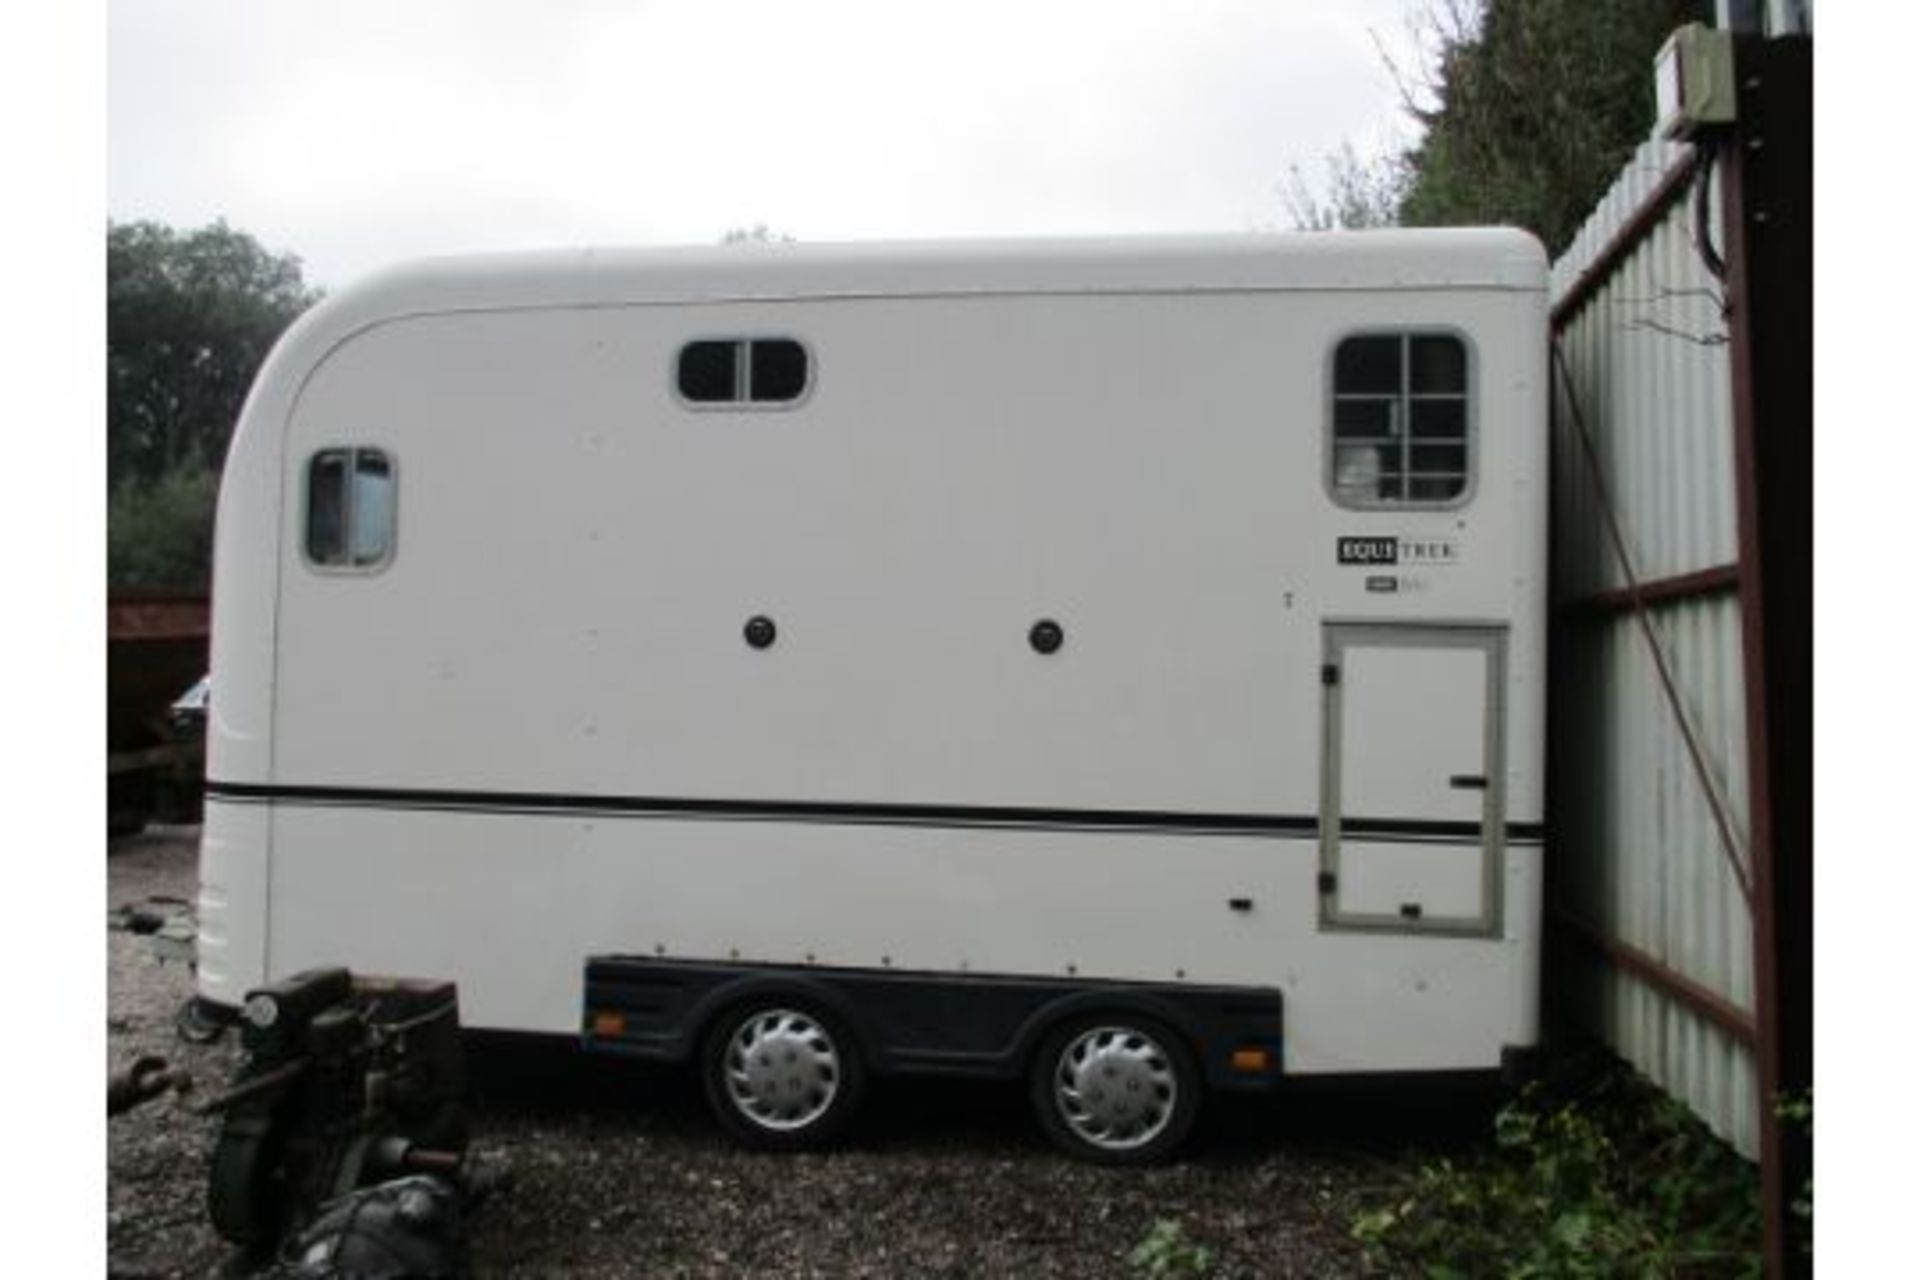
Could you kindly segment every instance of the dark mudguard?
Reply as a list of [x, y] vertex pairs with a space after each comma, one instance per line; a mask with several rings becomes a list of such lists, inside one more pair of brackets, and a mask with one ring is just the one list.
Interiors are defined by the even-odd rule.
[[[1078, 1013], [1123, 1010], [1146, 1014], [1186, 1037], [1211, 1088], [1262, 1089], [1278, 1083], [1282, 1059], [1282, 996], [1277, 989], [793, 966], [734, 964], [608, 956], [588, 960], [582, 1033], [587, 1048], [676, 1063], [692, 1059], [705, 1029], [724, 1008], [747, 997], [784, 991], [817, 1001], [842, 1019], [860, 1043], [874, 1073], [923, 1073], [1018, 1078], [1042, 1037], [1062, 1019]], [[1242, 1049], [1265, 1049], [1266, 1070], [1235, 1070], [1232, 1055]], [[601, 1015], [618, 1015], [621, 1029], [611, 1032]]]

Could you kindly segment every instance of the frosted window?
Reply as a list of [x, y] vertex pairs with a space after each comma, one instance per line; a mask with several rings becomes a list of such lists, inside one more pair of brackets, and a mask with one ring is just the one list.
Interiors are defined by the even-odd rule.
[[393, 554], [396, 496], [394, 468], [385, 451], [371, 448], [343, 448], [320, 451], [310, 461], [307, 474], [306, 555], [313, 565], [332, 568], [373, 568], [385, 563]]

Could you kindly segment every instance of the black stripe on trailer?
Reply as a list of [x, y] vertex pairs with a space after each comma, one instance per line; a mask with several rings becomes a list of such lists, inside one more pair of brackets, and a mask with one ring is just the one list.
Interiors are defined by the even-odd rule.
[[[688, 797], [658, 797], [528, 792], [385, 788], [208, 782], [207, 797], [224, 801], [507, 814], [599, 815], [688, 820], [807, 823], [968, 829], [972, 828], [1241, 836], [1318, 837], [1321, 824], [1316, 816], [1149, 810], [865, 803]], [[1340, 825], [1343, 837], [1421, 843], [1475, 843], [1482, 837], [1478, 823], [1346, 817]], [[1504, 832], [1508, 843], [1532, 843], [1545, 839], [1543, 823], [1508, 823]]]

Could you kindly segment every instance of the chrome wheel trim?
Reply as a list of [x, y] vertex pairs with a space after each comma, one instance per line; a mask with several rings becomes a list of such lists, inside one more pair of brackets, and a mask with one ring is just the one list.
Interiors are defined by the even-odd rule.
[[819, 1021], [793, 1009], [775, 1008], [755, 1012], [737, 1025], [728, 1040], [721, 1065], [727, 1097], [740, 1115], [759, 1128], [787, 1133], [805, 1128], [824, 1116], [838, 1095], [842, 1076], [837, 1045]]
[[1179, 1099], [1179, 1083], [1172, 1059], [1155, 1038], [1133, 1026], [1098, 1026], [1080, 1033], [1063, 1050], [1054, 1064], [1052, 1090], [1057, 1110], [1073, 1134], [1093, 1147], [1108, 1151], [1129, 1151], [1149, 1144], [1168, 1127]]

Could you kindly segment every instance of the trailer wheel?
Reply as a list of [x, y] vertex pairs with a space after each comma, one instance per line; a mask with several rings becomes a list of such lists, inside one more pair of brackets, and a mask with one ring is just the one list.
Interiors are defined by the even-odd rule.
[[1141, 1165], [1167, 1158], [1187, 1139], [1198, 1117], [1203, 1086], [1193, 1055], [1179, 1036], [1156, 1021], [1129, 1013], [1083, 1015], [1066, 1020], [1046, 1037], [1034, 1059], [1030, 1079], [1031, 1100], [1042, 1127], [1056, 1144], [1081, 1161], [1108, 1165]]
[[775, 997], [736, 1005], [719, 1018], [708, 1035], [702, 1057], [705, 1091], [716, 1118], [740, 1143], [759, 1150], [797, 1150], [824, 1145], [844, 1130], [860, 1102], [865, 1076], [858, 1043], [837, 1019], [808, 1001]]

